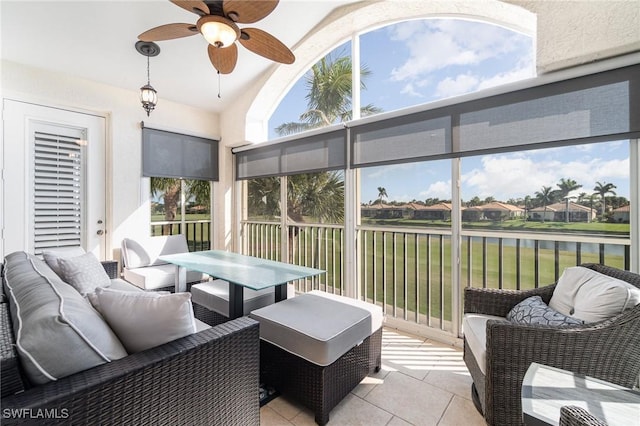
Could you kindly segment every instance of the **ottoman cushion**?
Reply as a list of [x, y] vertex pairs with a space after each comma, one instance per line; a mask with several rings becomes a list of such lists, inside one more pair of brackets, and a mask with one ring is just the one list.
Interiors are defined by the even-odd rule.
[[317, 365], [326, 366], [331, 364], [352, 348], [371, 335], [371, 315], [369, 311], [358, 307], [329, 298], [311, 294], [304, 294], [251, 312], [250, 317], [260, 322], [260, 337], [266, 341]]
[[331, 299], [352, 305], [369, 311], [371, 315], [371, 330], [370, 334], [372, 334], [378, 330], [383, 326], [384, 319], [384, 315], [381, 307], [372, 303], [335, 294], [319, 290], [313, 290], [307, 293]]
[[[229, 317], [229, 283], [224, 280], [218, 279], [204, 283], [194, 284], [191, 288], [192, 302], [223, 315]], [[269, 288], [257, 291], [245, 288], [243, 290], [243, 310], [246, 315], [251, 311], [268, 305], [274, 303], [275, 297], [273, 288]]]

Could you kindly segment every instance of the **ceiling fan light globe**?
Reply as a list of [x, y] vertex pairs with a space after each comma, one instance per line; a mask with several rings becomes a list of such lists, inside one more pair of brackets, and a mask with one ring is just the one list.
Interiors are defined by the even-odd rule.
[[231, 20], [215, 15], [209, 15], [201, 18], [197, 24], [198, 29], [209, 44], [221, 48], [228, 47], [236, 41], [240, 35], [240, 30]]

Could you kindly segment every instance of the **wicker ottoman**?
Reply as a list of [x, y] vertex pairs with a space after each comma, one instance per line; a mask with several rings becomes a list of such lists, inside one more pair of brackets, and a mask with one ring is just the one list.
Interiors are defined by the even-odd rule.
[[[372, 353], [372, 340], [381, 342], [382, 331], [381, 327], [372, 334], [371, 311], [338, 300], [313, 294], [304, 294], [254, 311], [249, 316], [260, 322], [261, 348], [260, 360], [261, 381], [271, 386], [284, 395], [288, 395], [313, 411], [318, 424], [323, 425], [328, 422], [330, 412], [371, 370], [371, 359], [378, 358]], [[377, 346], [379, 355], [381, 343]]]
[[[209, 325], [214, 326], [229, 321], [229, 284], [226, 280], [216, 279], [216, 280], [193, 284], [190, 289], [195, 317]], [[272, 288], [256, 291], [246, 288], [243, 291], [243, 311], [246, 314], [255, 309], [274, 303], [274, 292]]]

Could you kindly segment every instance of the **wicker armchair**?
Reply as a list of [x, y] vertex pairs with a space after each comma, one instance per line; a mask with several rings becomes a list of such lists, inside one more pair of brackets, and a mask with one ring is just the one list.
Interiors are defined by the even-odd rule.
[[[522, 425], [521, 386], [525, 373], [532, 361], [600, 379], [631, 388], [640, 375], [640, 305], [604, 321], [563, 328], [539, 325], [524, 325], [490, 319], [486, 326], [486, 376], [482, 371], [465, 339], [464, 360], [474, 381], [472, 392], [476, 406], [483, 414], [488, 425]], [[522, 291], [466, 288], [464, 296], [464, 313], [475, 313], [505, 317], [516, 304], [530, 296], [539, 295], [548, 304], [555, 288], [554, 284], [537, 289]], [[594, 264], [584, 264], [583, 266], [630, 283], [640, 289], [640, 275], [610, 267]]]
[[559, 426], [607, 426], [607, 424], [589, 413], [584, 409], [576, 406], [563, 406], [560, 411], [560, 417]]

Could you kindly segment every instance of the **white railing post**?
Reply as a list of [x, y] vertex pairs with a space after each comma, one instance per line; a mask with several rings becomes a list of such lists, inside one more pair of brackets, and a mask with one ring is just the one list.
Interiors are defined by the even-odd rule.
[[633, 139], [629, 141], [630, 149], [630, 259], [630, 270], [636, 273], [640, 273], [640, 169], [640, 139]]
[[452, 283], [451, 287], [452, 295], [451, 301], [452, 307], [452, 329], [461, 337], [461, 316], [460, 311], [462, 292], [460, 284], [461, 270], [461, 225], [461, 212], [462, 208], [461, 204], [460, 177], [460, 168], [461, 162], [460, 158], [451, 159], [451, 181], [452, 199], [451, 222], [451, 277]]

